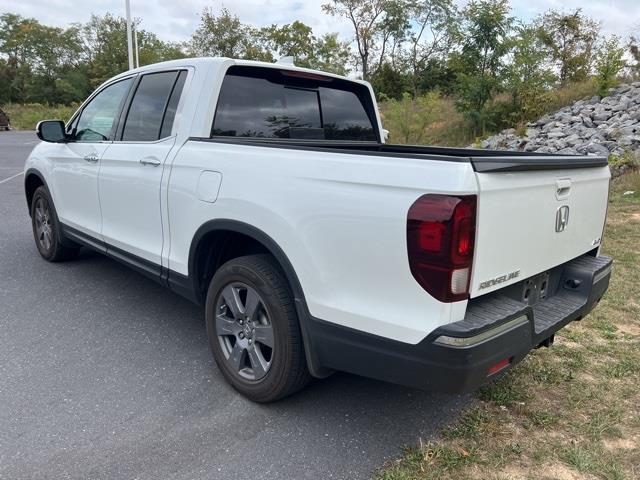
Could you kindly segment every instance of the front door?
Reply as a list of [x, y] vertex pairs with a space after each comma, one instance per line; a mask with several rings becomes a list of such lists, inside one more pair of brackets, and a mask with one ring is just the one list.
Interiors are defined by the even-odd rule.
[[51, 189], [54, 194], [54, 201], [59, 219], [64, 224], [92, 237], [100, 239], [101, 217], [98, 189], [98, 177], [101, 159], [111, 140], [125, 99], [132, 83], [132, 79], [128, 78], [106, 86], [87, 103], [79, 114], [68, 126], [69, 142], [51, 145], [51, 162], [52, 168], [50, 180], [53, 184]]

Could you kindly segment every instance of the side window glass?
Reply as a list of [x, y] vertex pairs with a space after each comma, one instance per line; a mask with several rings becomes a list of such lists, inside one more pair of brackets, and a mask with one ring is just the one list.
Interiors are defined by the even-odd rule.
[[159, 139], [164, 113], [177, 77], [178, 71], [149, 74], [142, 76], [128, 111], [123, 131], [122, 140], [127, 141], [151, 141]]
[[132, 83], [132, 78], [128, 78], [111, 85], [107, 87], [100, 92], [86, 105], [81, 113], [73, 130], [75, 133], [75, 140], [81, 142], [98, 142], [107, 140], [110, 138], [124, 100]]
[[317, 90], [308, 88], [278, 84], [262, 78], [227, 75], [221, 90], [213, 130], [213, 135], [247, 137], [284, 138], [310, 138], [321, 139], [325, 136], [322, 129], [319, 99]]
[[164, 138], [170, 136], [172, 131], [174, 121], [178, 105], [185, 82], [187, 74], [187, 71], [183, 70], [179, 74], [178, 78], [173, 88], [166, 110], [162, 124], [160, 135], [160, 138]]
[[354, 92], [320, 87], [319, 92], [321, 101], [326, 138], [332, 140], [349, 140], [372, 141], [376, 139], [372, 124], [361, 101]]
[[78, 122], [80, 115], [78, 114], [73, 120], [72, 122], [67, 125], [66, 129], [66, 133], [69, 135], [73, 135], [73, 132], [76, 131]]

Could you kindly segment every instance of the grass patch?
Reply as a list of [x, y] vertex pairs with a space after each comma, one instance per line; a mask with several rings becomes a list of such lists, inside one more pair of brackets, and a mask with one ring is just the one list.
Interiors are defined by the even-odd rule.
[[632, 359], [625, 358], [617, 360], [612, 358], [613, 361], [604, 366], [602, 370], [604, 375], [610, 378], [616, 379], [620, 379], [632, 376], [640, 371], [640, 366]]
[[474, 408], [463, 415], [459, 422], [447, 428], [443, 432], [443, 436], [450, 438], [476, 438], [485, 431], [488, 418], [487, 412], [481, 408]]
[[622, 412], [618, 409], [612, 409], [606, 408], [585, 417], [584, 420], [575, 422], [574, 427], [584, 435], [592, 440], [599, 440], [608, 437], [618, 437], [621, 433], [616, 424], [622, 420]]
[[478, 396], [481, 400], [503, 406], [510, 406], [517, 402], [524, 402], [528, 397], [527, 393], [520, 383], [520, 377], [517, 373], [522, 369], [522, 365], [518, 365], [511, 371], [502, 378], [494, 382], [481, 387], [478, 392]]
[[591, 444], [582, 445], [577, 443], [573, 443], [560, 449], [558, 453], [560, 458], [569, 466], [582, 473], [595, 475], [600, 478], [614, 480], [630, 478], [626, 474], [623, 468], [615, 459], [610, 457], [603, 449]]
[[[604, 253], [615, 257], [615, 266], [609, 290], [595, 310], [580, 322], [574, 322], [560, 331], [552, 348], [535, 350], [522, 362], [501, 378], [480, 389], [475, 402], [454, 424], [444, 429], [438, 441], [416, 447], [397, 460], [388, 463], [377, 474], [378, 479], [392, 480], [405, 479], [552, 479], [595, 478], [616, 480], [640, 478], [640, 172], [633, 172], [612, 181], [606, 233], [603, 247]], [[635, 191], [634, 195], [622, 195], [627, 191]]]
[[61, 105], [29, 104], [8, 104], [2, 107], [5, 112], [10, 117], [11, 125], [14, 129], [21, 130], [35, 130], [37, 123], [42, 120], [53, 119], [68, 121], [76, 110], [79, 105], [73, 105], [69, 106]]
[[403, 461], [390, 462], [378, 475], [379, 480], [406, 480], [420, 478], [435, 480], [449, 475], [475, 463], [478, 459], [477, 452], [460, 447], [449, 446], [433, 443], [428, 443], [414, 449], [405, 449]]
[[381, 102], [379, 106], [384, 127], [390, 132], [388, 142], [398, 144], [423, 144], [447, 146], [466, 146], [474, 141], [473, 130], [465, 121], [461, 113], [456, 110], [453, 98], [440, 95], [436, 92], [431, 92], [414, 100], [407, 95], [401, 100], [389, 100]]
[[579, 82], [575, 82], [548, 92], [544, 101], [543, 114], [548, 114], [556, 111], [579, 100], [594, 97], [597, 93], [597, 86], [592, 79]]
[[540, 428], [548, 428], [552, 426], [557, 424], [559, 420], [559, 414], [548, 410], [543, 409], [541, 410], [532, 410], [526, 414], [529, 418], [533, 427]]
[[[386, 100], [379, 103], [383, 125], [390, 133], [389, 142], [403, 144], [425, 144], [445, 146], [467, 146], [478, 142], [482, 139], [476, 137], [474, 131], [455, 106], [455, 99], [435, 92], [430, 92], [414, 100], [407, 96], [400, 100]], [[520, 136], [526, 132], [526, 122], [534, 120], [543, 115], [552, 113], [578, 100], [595, 96], [597, 89], [592, 79], [548, 91], [535, 100], [534, 104], [527, 108], [528, 113], [523, 122], [521, 109], [514, 109], [510, 96], [506, 94], [497, 95], [487, 106], [496, 118], [495, 125], [486, 131], [486, 137], [496, 133], [505, 128], [513, 127]], [[628, 161], [628, 157], [624, 156], [615, 161]]]
[[616, 167], [628, 165], [634, 167], [638, 167], [640, 164], [640, 158], [639, 154], [630, 150], [626, 150], [623, 154], [618, 156], [614, 155], [609, 155], [608, 161], [610, 165]]

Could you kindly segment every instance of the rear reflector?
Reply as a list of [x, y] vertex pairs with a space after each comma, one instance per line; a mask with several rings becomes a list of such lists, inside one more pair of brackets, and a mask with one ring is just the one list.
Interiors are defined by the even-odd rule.
[[513, 357], [509, 357], [501, 361], [490, 367], [487, 371], [487, 377], [488, 377], [497, 373], [505, 368], [510, 365], [513, 359]]
[[455, 196], [427, 194], [415, 201], [409, 209], [407, 220], [407, 244], [410, 269], [417, 282], [433, 297], [443, 302], [453, 302], [468, 299], [470, 276], [474, 250], [477, 195]]

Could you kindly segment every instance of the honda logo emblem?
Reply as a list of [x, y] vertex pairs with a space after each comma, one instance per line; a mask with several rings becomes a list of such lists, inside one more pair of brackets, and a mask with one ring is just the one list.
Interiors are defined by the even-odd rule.
[[569, 220], [569, 207], [565, 205], [560, 207], [557, 211], [556, 216], [556, 223], [555, 228], [556, 232], [560, 232], [564, 231], [568, 224]]

